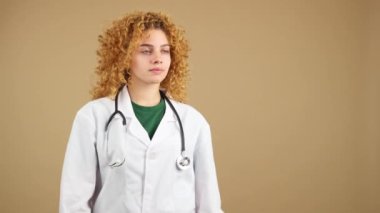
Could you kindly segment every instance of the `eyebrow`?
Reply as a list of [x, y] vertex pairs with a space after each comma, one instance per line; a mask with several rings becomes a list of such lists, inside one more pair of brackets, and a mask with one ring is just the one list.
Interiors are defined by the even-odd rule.
[[[141, 47], [154, 47], [154, 45], [144, 43], [139, 46]], [[170, 45], [168, 44], [164, 44], [159, 47], [162, 47], [169, 46], [170, 48]]]

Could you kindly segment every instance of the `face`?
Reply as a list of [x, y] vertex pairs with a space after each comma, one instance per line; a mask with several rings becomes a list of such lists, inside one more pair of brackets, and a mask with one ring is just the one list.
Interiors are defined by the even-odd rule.
[[131, 67], [130, 72], [131, 76], [131, 80], [133, 84], [148, 85], [157, 84], [159, 85], [165, 78], [168, 72], [170, 65], [171, 61], [170, 52], [170, 47], [169, 43], [165, 34], [162, 30], [154, 29], [146, 31], [134, 53], [132, 55]]

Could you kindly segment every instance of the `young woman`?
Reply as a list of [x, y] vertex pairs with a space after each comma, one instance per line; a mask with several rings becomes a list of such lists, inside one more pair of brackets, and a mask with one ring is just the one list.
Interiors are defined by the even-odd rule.
[[79, 110], [74, 121], [66, 152], [61, 179], [60, 213], [77, 213], [81, 212], [108, 213], [216, 213], [222, 212], [209, 125], [203, 116], [195, 109], [184, 103], [186, 85], [188, 78], [188, 45], [183, 32], [165, 14], [149, 12], [135, 12], [113, 22], [112, 26], [99, 38], [100, 46], [98, 51], [99, 61], [96, 72], [100, 78], [92, 91], [93, 99]]

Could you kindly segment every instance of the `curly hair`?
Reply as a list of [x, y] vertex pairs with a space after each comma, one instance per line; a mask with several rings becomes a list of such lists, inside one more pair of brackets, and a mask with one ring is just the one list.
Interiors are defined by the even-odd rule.
[[98, 39], [100, 46], [96, 53], [98, 57], [98, 64], [95, 72], [98, 78], [96, 85], [92, 88], [91, 93], [93, 99], [104, 97], [109, 97], [113, 99], [119, 87], [123, 84], [127, 84], [130, 79], [130, 68], [132, 55], [136, 48], [145, 31], [152, 29], [160, 29], [166, 34], [170, 47], [171, 62], [168, 73], [165, 79], [161, 82], [160, 87], [164, 89], [169, 96], [175, 100], [183, 103], [187, 98], [186, 89], [189, 78], [188, 57], [189, 47], [188, 42], [184, 36], [184, 30], [175, 25], [167, 15], [160, 12], [144, 12], [138, 11], [126, 15], [119, 19], [114, 21], [110, 27], [106, 29], [103, 35], [99, 35]]

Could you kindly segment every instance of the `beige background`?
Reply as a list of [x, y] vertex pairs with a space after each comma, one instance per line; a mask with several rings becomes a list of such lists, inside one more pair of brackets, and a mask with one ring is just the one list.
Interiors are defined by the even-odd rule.
[[113, 19], [133, 10], [166, 11], [185, 29], [192, 48], [190, 63], [193, 74], [190, 86], [190, 103], [202, 112], [210, 122], [213, 132], [215, 155], [224, 211], [235, 213], [371, 213], [380, 212], [380, 40], [380, 2], [376, 0], [276, 0], [192, 1], [188, 0], [166, 1], [103, 1], [99, 0], [83, 1], [74, 0], [58, 1], [23, 0], [19, 1], [0, 1], [1, 120], [0, 125], [0, 212], [17, 213], [21, 212], [38, 213], [58, 212], [60, 174], [68, 136], [75, 113], [90, 98], [88, 92], [94, 80], [93, 72], [96, 62], [97, 37]]

